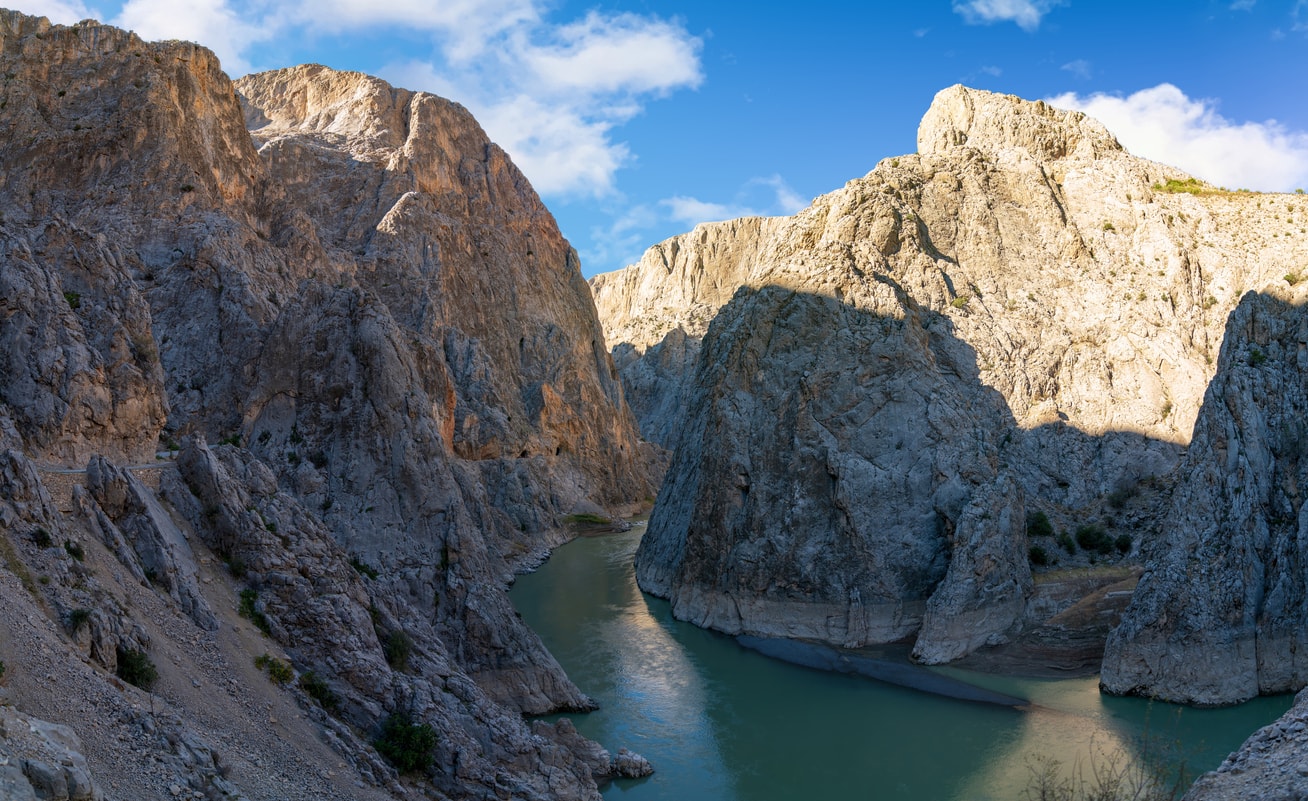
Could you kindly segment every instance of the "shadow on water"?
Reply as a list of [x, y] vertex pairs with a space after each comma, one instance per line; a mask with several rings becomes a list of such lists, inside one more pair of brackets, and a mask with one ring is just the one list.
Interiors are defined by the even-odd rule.
[[865, 677], [902, 687], [958, 700], [990, 704], [1020, 709], [1030, 705], [1026, 699], [997, 692], [906, 662], [881, 659], [841, 650], [823, 644], [777, 638], [769, 638], [741, 635], [735, 639], [744, 647], [781, 661], [819, 670]]
[[799, 798], [898, 799], [912, 801], [1014, 801], [1027, 783], [1029, 756], [1040, 753], [1070, 764], [1093, 746], [1133, 756], [1134, 741], [1151, 726], [1164, 736], [1207, 745], [1193, 764], [1211, 769], [1250, 732], [1285, 710], [1289, 699], [1262, 699], [1260, 706], [1230, 710], [1183, 710], [1173, 726], [1171, 708], [1135, 699], [1101, 698], [1096, 679], [1021, 680], [948, 669], [916, 669], [1011, 700], [1030, 699], [1032, 705], [1022, 713], [1003, 703], [974, 703], [870, 680], [866, 676], [814, 669], [768, 657], [729, 638], [674, 619], [669, 603], [638, 592], [631, 564], [643, 527], [630, 532], [580, 539], [559, 549], [537, 573], [520, 577], [511, 594], [517, 607], [579, 686], [601, 704], [599, 712], [573, 717], [580, 731], [612, 750], [624, 745], [652, 760], [657, 772], [647, 780], [615, 783], [604, 790], [605, 798], [632, 801], [788, 801]]

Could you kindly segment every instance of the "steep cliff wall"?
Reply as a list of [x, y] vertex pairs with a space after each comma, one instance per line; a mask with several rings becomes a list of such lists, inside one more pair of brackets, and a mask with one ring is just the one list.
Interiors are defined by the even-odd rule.
[[[593, 775], [608, 770], [580, 740], [525, 726], [519, 714], [590, 705], [516, 615], [502, 590], [513, 569], [567, 538], [566, 515], [622, 508], [653, 492], [641, 447], [573, 252], [524, 178], [461, 106], [360, 75], [311, 66], [252, 76], [233, 86], [208, 50], [186, 43], [153, 44], [94, 22], [66, 28], [6, 10], [0, 13], [0, 260], [0, 440], [22, 480], [1, 510], [16, 572], [51, 555], [39, 542], [86, 542], [161, 597], [166, 631], [110, 598], [119, 588], [70, 599], [62, 580], [32, 587], [39, 605], [63, 615], [80, 603], [96, 622], [87, 657], [104, 671], [116, 669], [118, 646], [157, 647], [177, 634], [173, 612], [220, 648], [224, 605], [242, 588], [251, 593], [269, 635], [296, 668], [325, 680], [339, 702], [317, 720], [360, 776], [403, 796], [395, 774], [367, 744], [384, 716], [403, 712], [445, 731], [429, 778], [441, 792], [458, 797], [596, 797]], [[185, 442], [180, 472], [164, 467], [162, 484], [141, 487], [117, 465], [150, 461]], [[49, 481], [77, 485], [63, 508], [37, 502]], [[84, 735], [95, 762], [106, 754], [96, 730]], [[177, 702], [178, 719], [196, 724], [196, 708]], [[59, 625], [30, 635], [58, 643]], [[254, 788], [263, 776], [257, 759], [249, 765]], [[213, 737], [242, 737], [215, 724]], [[201, 567], [231, 564], [231, 576]]]
[[[915, 653], [926, 661], [945, 661], [1007, 634], [1029, 591], [1024, 526], [1013, 510], [1044, 512], [1063, 530], [1093, 523], [1142, 541], [1154, 536], [1157, 515], [1130, 498], [1167, 482], [1178, 465], [1220, 350], [1226, 318], [1246, 291], [1287, 284], [1308, 256], [1308, 201], [1299, 197], [1222, 192], [1162, 165], [1131, 157], [1096, 121], [1038, 103], [955, 87], [939, 93], [919, 128], [919, 153], [891, 159], [791, 218], [706, 225], [652, 249], [638, 265], [593, 280], [596, 301], [626, 378], [673, 371], [662, 350], [700, 348], [696, 362], [653, 404], [635, 407], [648, 436], [680, 428], [684, 433], [637, 563], [643, 587], [672, 598], [677, 615], [722, 630], [800, 635], [848, 643], [878, 641], [922, 630]], [[970, 615], [988, 607], [1008, 610], [974, 626]], [[792, 306], [809, 309], [803, 326], [782, 311]]]
[[1146, 570], [1121, 624], [1108, 639], [1101, 682], [1106, 690], [1201, 704], [1233, 703], [1259, 695], [1299, 690], [1308, 684], [1308, 525], [1300, 489], [1308, 479], [1308, 318], [1302, 287], [1269, 294], [1248, 294], [1230, 317], [1217, 372], [1207, 391], [1163, 526], [1164, 537], [1146, 553]]

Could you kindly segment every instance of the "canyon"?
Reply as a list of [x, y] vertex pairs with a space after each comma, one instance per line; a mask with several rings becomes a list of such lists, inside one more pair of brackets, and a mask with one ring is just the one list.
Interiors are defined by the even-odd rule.
[[[918, 130], [918, 153], [891, 158], [793, 216], [705, 224], [649, 249], [637, 265], [591, 279], [526, 178], [461, 105], [360, 74], [309, 65], [228, 79], [211, 52], [190, 42], [152, 42], [91, 20], [71, 27], [0, 9], [0, 599], [0, 791], [13, 798], [446, 798], [597, 799], [605, 781], [649, 773], [642, 757], [538, 716], [594, 708], [512, 606], [504, 588], [584, 527], [654, 508], [635, 560], [642, 590], [669, 599], [674, 616], [726, 634], [813, 640], [843, 648], [906, 642], [924, 665], [1012, 657], [1102, 611], [1121, 625], [1095, 628], [1089, 645], [1105, 691], [1211, 706], [1304, 687], [1305, 600], [1300, 455], [1304, 449], [1308, 198], [1228, 191], [1130, 154], [1094, 119], [1039, 103], [953, 86], [935, 97]], [[1196, 786], [1196, 798], [1238, 797], [1243, 786], [1302, 790], [1304, 701]], [[1085, 659], [1085, 642], [1062, 642], [1062, 657]]]
[[[811, 639], [846, 647], [908, 641], [919, 663], [982, 661], [1035, 650], [1081, 606], [1096, 604], [1121, 624], [1099, 632], [1104, 690], [1205, 706], [1303, 688], [1298, 645], [1304, 635], [1299, 474], [1305, 336], [1301, 272], [1308, 263], [1308, 199], [1227, 190], [1129, 154], [1097, 121], [1040, 103], [952, 86], [937, 95], [918, 129], [918, 153], [892, 158], [793, 216], [704, 224], [649, 249], [637, 265], [592, 279], [598, 309], [642, 431], [675, 452], [635, 563], [642, 590], [670, 600], [676, 617], [732, 635]], [[1049, 592], [1067, 569], [1105, 577], [1068, 596]], [[1134, 579], [1104, 567], [1104, 561], [1143, 565], [1137, 592]], [[1121, 555], [1084, 547], [1096, 539], [1115, 544]]]

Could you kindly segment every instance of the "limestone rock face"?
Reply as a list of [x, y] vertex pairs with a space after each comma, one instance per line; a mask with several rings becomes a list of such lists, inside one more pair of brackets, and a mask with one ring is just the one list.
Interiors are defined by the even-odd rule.
[[195, 558], [184, 536], [154, 496], [137, 478], [99, 456], [92, 458], [87, 470], [87, 485], [98, 506], [108, 517], [102, 538], [113, 543], [123, 540], [130, 545], [134, 559], [128, 557], [129, 569], [140, 573], [148, 580], [159, 584], [200, 627], [211, 630], [217, 628], [217, 621], [198, 588]]
[[912, 657], [927, 664], [947, 663], [999, 638], [1022, 619], [1027, 599], [1031, 597], [1033, 585], [1025, 539], [1024, 494], [1010, 475], [1005, 475], [974, 495], [960, 516], [952, 547], [952, 556], [946, 576], [929, 598]]
[[1308, 684], [1308, 561], [1308, 518], [1299, 488], [1308, 480], [1308, 321], [1302, 292], [1248, 295], [1230, 317], [1216, 376], [1209, 386], [1163, 527], [1165, 536], [1147, 556], [1145, 572], [1120, 625], [1109, 638], [1101, 680], [1104, 689], [1203, 705], [1234, 703], [1259, 695], [1297, 690]]
[[[694, 622], [734, 633], [821, 638], [854, 645], [895, 640], [914, 633], [925, 602], [948, 568], [950, 533], [940, 523], [941, 512], [958, 520], [969, 495], [994, 481], [999, 445], [992, 426], [981, 425], [960, 411], [975, 401], [975, 412], [997, 418], [1004, 413], [996, 393], [961, 398], [955, 377], [976, 372], [967, 351], [931, 333], [931, 317], [878, 315], [872, 310], [897, 304], [892, 288], [872, 283], [855, 303], [773, 287], [742, 291], [718, 316], [705, 344], [682, 438], [638, 556], [638, 574], [645, 590], [672, 598], [675, 612]], [[911, 370], [916, 380], [908, 385], [900, 377]]]
[[[189, 43], [147, 44], [132, 34], [90, 22], [67, 27], [0, 10], [0, 58], [6, 78], [0, 124], [0, 445], [25, 458], [5, 462], [5, 480], [40, 498], [28, 461], [78, 472], [62, 509], [24, 502], [0, 505], [0, 515], [107, 546], [128, 576], [155, 579], [163, 597], [208, 631], [215, 605], [193, 566], [211, 563], [215, 550], [238, 549], [275, 636], [314, 635], [289, 656], [354, 694], [351, 723], [367, 728], [404, 703], [449, 734], [447, 794], [480, 797], [501, 786], [524, 798], [594, 798], [594, 780], [577, 755], [531, 735], [519, 715], [590, 706], [513, 610], [502, 589], [514, 573], [569, 537], [563, 519], [572, 512], [619, 512], [653, 494], [652, 447], [641, 443], [573, 251], [524, 177], [460, 105], [357, 74], [307, 66], [228, 81], [212, 53]], [[192, 437], [239, 451], [193, 462], [224, 462], [227, 479], [199, 507], [180, 477], [145, 488], [130, 473]], [[79, 635], [97, 663], [112, 669], [117, 646], [143, 646], [127, 610], [108, 606], [78, 612]], [[429, 678], [419, 689], [377, 667], [377, 638], [349, 632], [371, 625], [370, 601], [386, 634], [405, 631]], [[367, 744], [338, 721], [331, 735], [365, 779], [404, 790]], [[363, 595], [351, 561], [377, 575]], [[191, 467], [192, 488], [209, 486], [197, 476], [221, 474]], [[323, 613], [314, 631], [300, 606]], [[350, 643], [335, 660], [326, 642]]]
[[694, 233], [671, 239], [648, 249], [637, 266], [618, 272], [598, 275], [590, 280], [595, 302], [632, 408], [639, 421], [641, 432], [648, 440], [670, 450], [674, 445], [688, 397], [687, 376], [693, 372], [702, 339], [718, 310], [732, 299], [738, 287], [748, 285], [747, 277], [760, 259], [759, 247], [783, 220], [748, 218], [698, 227]]
[[[1022, 557], [1028, 546], [1019, 520], [1039, 510], [1068, 531], [1096, 522], [1112, 536], [1151, 539], [1160, 517], [1154, 510], [1120, 511], [1143, 486], [1169, 486], [1215, 368], [1227, 317], [1245, 293], [1295, 282], [1308, 254], [1308, 201], [1298, 196], [1222, 192], [1195, 182], [1200, 194], [1167, 191], [1168, 180], [1189, 180], [1175, 169], [1132, 157], [1097, 123], [1079, 114], [955, 86], [940, 93], [919, 128], [919, 153], [891, 159], [792, 217], [708, 224], [652, 248], [636, 266], [591, 279], [599, 309], [646, 438], [679, 446], [636, 562], [642, 587], [672, 598], [676, 615], [726, 631], [807, 636], [843, 644], [879, 641], [918, 633], [925, 615], [939, 624], [994, 610], [980, 631], [930, 624], [919, 634], [918, 657], [937, 662], [1003, 637], [1031, 589]], [[974, 499], [992, 512], [969, 517]]]
[[236, 83], [263, 160], [298, 208], [306, 209], [324, 240], [352, 255], [354, 277], [372, 293], [398, 325], [434, 352], [422, 355], [445, 385], [429, 388], [446, 446], [463, 458], [524, 460], [543, 455], [564, 505], [587, 499], [606, 505], [628, 501], [650, 481], [636, 469], [637, 438], [576, 255], [524, 178], [463, 107], [429, 94], [397, 90], [372, 77], [308, 66], [244, 77]]
[[0, 795], [12, 801], [104, 801], [105, 796], [93, 782], [81, 742], [71, 728], [31, 717], [6, 706], [0, 706]]

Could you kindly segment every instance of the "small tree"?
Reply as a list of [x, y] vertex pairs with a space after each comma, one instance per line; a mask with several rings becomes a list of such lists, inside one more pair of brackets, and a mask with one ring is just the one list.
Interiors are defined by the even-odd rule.
[[398, 712], [385, 719], [382, 725], [380, 734], [373, 744], [377, 751], [402, 773], [425, 771], [430, 767], [433, 760], [433, 753], [437, 740], [436, 731], [427, 723], [415, 724], [407, 712]]
[[1036, 511], [1027, 518], [1027, 533], [1029, 537], [1045, 537], [1054, 535], [1054, 528], [1046, 513], [1042, 511]]
[[117, 653], [118, 660], [116, 673], [120, 679], [149, 692], [158, 678], [157, 668], [147, 654], [140, 650], [120, 647]]
[[411, 639], [403, 630], [395, 630], [388, 636], [384, 645], [385, 656], [388, 663], [395, 670], [403, 670], [407, 669], [409, 657], [412, 651], [413, 644]]

